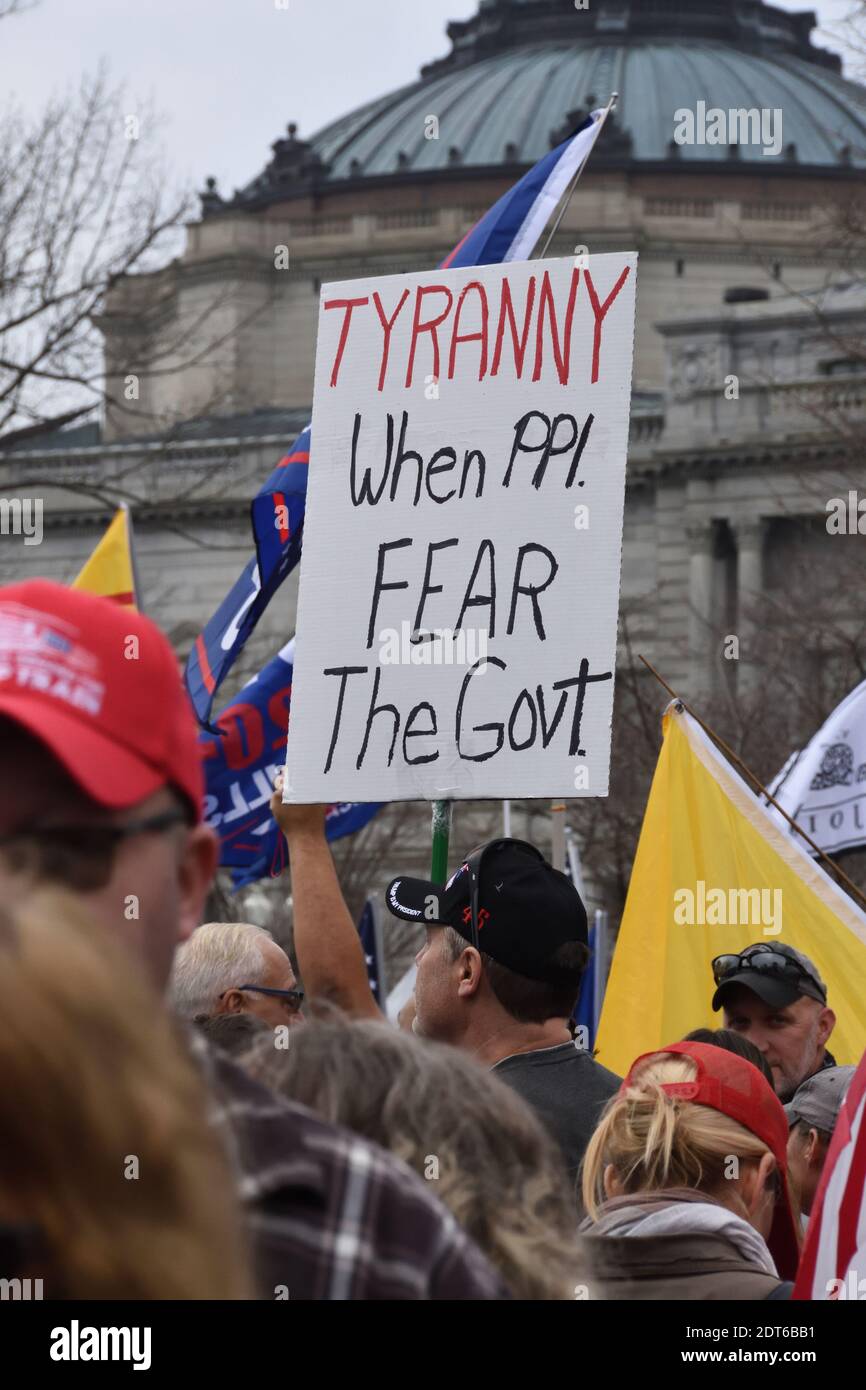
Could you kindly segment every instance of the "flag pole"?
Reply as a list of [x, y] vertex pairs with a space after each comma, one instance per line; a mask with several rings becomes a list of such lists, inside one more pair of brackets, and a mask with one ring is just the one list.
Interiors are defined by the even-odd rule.
[[782, 816], [842, 881], [859, 902], [866, 910], [866, 897], [834, 860], [823, 851], [799, 824], [795, 821], [736, 754], [695, 712], [671, 687], [646, 658], [639, 654], [639, 658], [651, 673], [676, 702], [678, 706], [686, 711], [700, 727], [739, 769], [748, 777], [753, 785]]
[[[539, 258], [544, 258], [552, 240], [558, 229], [570, 202], [580, 177], [594, 148], [595, 142], [593, 142], [593, 146], [579, 166], [568, 189], [553, 226], [550, 231]], [[596, 140], [600, 137], [602, 129], [608, 117], [617, 104], [618, 98], [618, 92], [613, 92], [603, 113], [600, 120]]]
[[133, 582], [133, 595], [136, 609], [143, 613], [143, 595], [137, 562], [132, 512], [130, 507], [126, 502], [122, 502], [120, 506], [125, 515]]
[[566, 824], [565, 820], [566, 804], [563, 800], [553, 800], [550, 807], [551, 817], [551, 862], [554, 868], [561, 872], [565, 870], [566, 850]]
[[[437, 800], [432, 803], [432, 849], [431, 878], [433, 882], [444, 883], [447, 876], [447, 863], [451, 823], [452, 803], [448, 800]], [[566, 193], [559, 212], [541, 253], [543, 258], [561, 222], [590, 154], [590, 150], [579, 166]], [[618, 101], [618, 93], [613, 92], [600, 118], [596, 139], [600, 136], [602, 127]], [[554, 857], [561, 857], [564, 864], [564, 839], [558, 826], [555, 832], [556, 845], [554, 849]], [[559, 821], [566, 808], [562, 805], [553, 816], [554, 826]]]
[[[564, 802], [554, 801], [551, 805], [551, 861], [554, 867], [562, 871], [565, 866], [566, 847], [565, 816], [566, 807]], [[546, 239], [539, 258], [544, 258], [571, 202], [575, 189], [595, 145], [595, 140], [593, 145], [579, 166], [561, 203], [559, 211]], [[618, 100], [618, 93], [613, 91], [599, 122], [596, 140], [600, 137], [602, 128]]]
[[431, 881], [438, 884], [444, 883], [447, 877], [447, 868], [452, 812], [452, 801], [447, 799], [432, 801], [432, 844]]

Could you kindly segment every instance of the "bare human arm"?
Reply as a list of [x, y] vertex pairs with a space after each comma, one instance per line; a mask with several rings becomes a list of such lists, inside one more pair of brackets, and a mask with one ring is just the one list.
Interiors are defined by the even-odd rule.
[[334, 863], [325, 835], [325, 806], [287, 805], [282, 802], [282, 774], [278, 774], [271, 803], [272, 813], [287, 842], [291, 874], [294, 922], [294, 940], [299, 970], [307, 997], [312, 1001], [325, 998], [355, 1017], [384, 1019], [370, 988], [362, 945], [341, 891]]

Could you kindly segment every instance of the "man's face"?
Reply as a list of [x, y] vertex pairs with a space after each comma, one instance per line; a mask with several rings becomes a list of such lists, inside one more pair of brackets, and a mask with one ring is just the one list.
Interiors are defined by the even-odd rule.
[[835, 1014], [818, 1001], [802, 995], [791, 1004], [781, 1008], [769, 1005], [744, 985], [735, 985], [726, 990], [723, 1005], [725, 1026], [741, 1034], [760, 1049], [772, 1071], [775, 1090], [782, 1101], [789, 1100], [803, 1080], [814, 1073], [821, 1064], [824, 1046], [835, 1022]]
[[[162, 989], [168, 978], [175, 948], [198, 924], [219, 853], [214, 836], [206, 827], [179, 823], [161, 831], [136, 835], [121, 841], [107, 861], [108, 873], [98, 886], [85, 886], [84, 874], [76, 881], [58, 878], [52, 880], [72, 891], [105, 929], [121, 936], [147, 965], [154, 982]], [[117, 812], [95, 804], [81, 791], [43, 745], [16, 729], [13, 737], [0, 737], [0, 836], [31, 829], [34, 836], [8, 846], [0, 858], [0, 893], [13, 893], [44, 873], [40, 851], [40, 830], [55, 827], [76, 829], [124, 826], [177, 810], [181, 802], [167, 786], [130, 808]], [[70, 855], [75, 869], [85, 869], [86, 855]]]
[[[280, 998], [251, 991], [244, 991], [241, 995], [240, 1011], [255, 1015], [271, 1027], [293, 1025], [304, 1022], [302, 1013], [292, 1008], [291, 1003]], [[264, 938], [256, 943], [266, 964], [263, 978], [256, 982], [269, 989], [292, 990], [298, 987], [289, 957], [277, 943]]]
[[458, 997], [456, 982], [456, 964], [452, 959], [444, 928], [434, 926], [426, 928], [426, 940], [416, 957], [417, 974], [415, 988], [416, 1012], [412, 1031], [428, 1038], [449, 1042], [455, 1041], [458, 1034]]

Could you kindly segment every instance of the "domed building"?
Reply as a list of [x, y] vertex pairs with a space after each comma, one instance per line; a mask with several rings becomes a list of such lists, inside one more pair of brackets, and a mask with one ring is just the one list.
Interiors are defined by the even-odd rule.
[[[416, 79], [309, 134], [292, 122], [260, 172], [230, 195], [209, 179], [182, 255], [161, 271], [127, 278], [112, 292], [103, 317], [107, 371], [121, 402], [130, 373], [139, 387], [133, 404], [111, 410], [98, 437], [77, 432], [0, 457], [8, 494], [22, 477], [45, 479], [45, 540], [26, 560], [69, 580], [97, 538], [113, 489], [133, 497], [147, 606], [185, 652], [250, 555], [248, 501], [310, 414], [320, 287], [331, 280], [425, 269], [439, 262], [489, 206], [594, 107], [620, 95], [547, 254], [636, 250], [640, 253], [631, 438], [623, 560], [623, 610], [634, 650], [646, 652], [675, 686], [689, 693], [754, 689], [760, 679], [761, 595], [786, 595], [794, 571], [821, 570], [838, 556], [823, 527], [824, 499], [843, 487], [852, 462], [833, 421], [866, 415], [862, 354], [845, 347], [833, 325], [866, 342], [866, 298], [851, 269], [866, 253], [845, 231], [845, 208], [860, 195], [866, 163], [866, 90], [843, 77], [839, 57], [813, 44], [814, 14], [789, 14], [759, 0], [595, 0], [584, 10], [569, 0], [480, 0], [474, 17], [448, 25], [449, 52], [427, 65]], [[249, 674], [283, 643], [294, 625], [295, 574], [272, 604], [239, 668]], [[739, 661], [722, 658], [724, 635], [738, 635]], [[0, 579], [21, 564], [3, 554]]]
[[[183, 257], [157, 276], [135, 276], [113, 299], [104, 323], [109, 367], [142, 353], [141, 326], [157, 319], [156, 342], [171, 341], [220, 297], [219, 328], [227, 321], [236, 327], [224, 350], [209, 354], [209, 364], [154, 376], [144, 387], [134, 415], [111, 418], [108, 433], [114, 439], [141, 432], [142, 413], [161, 428], [194, 414], [308, 406], [312, 393], [318, 291], [323, 281], [428, 268], [438, 262], [492, 203], [591, 109], [620, 95], [549, 254], [567, 254], [578, 243], [595, 252], [636, 248], [640, 253], [635, 389], [655, 391], [664, 385], [664, 349], [655, 325], [681, 309], [717, 308], [730, 289], [766, 288], [771, 280], [794, 291], [813, 288], [824, 276], [828, 247], [818, 233], [828, 198], [857, 184], [866, 165], [866, 92], [841, 77], [839, 59], [809, 42], [815, 16], [789, 14], [755, 0], [599, 0], [581, 11], [569, 0], [483, 0], [474, 19], [448, 25], [451, 53], [424, 68], [419, 79], [352, 112], [307, 138], [291, 123], [265, 168], [243, 188], [223, 199], [211, 180]], [[695, 130], [695, 143], [677, 143], [678, 111], [730, 113], [724, 128]], [[734, 114], [763, 113], [773, 142], [736, 140]]]

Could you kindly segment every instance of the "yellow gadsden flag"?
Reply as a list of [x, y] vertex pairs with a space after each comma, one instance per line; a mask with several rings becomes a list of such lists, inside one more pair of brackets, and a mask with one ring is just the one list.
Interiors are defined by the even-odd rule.
[[815, 963], [828, 988], [828, 1003], [838, 1017], [829, 1045], [839, 1065], [858, 1062], [866, 1047], [866, 916], [808, 855], [800, 838], [778, 825], [683, 706], [671, 703], [663, 719], [664, 741], [650, 792], [599, 1026], [596, 1055], [604, 1065], [623, 1076], [638, 1055], [679, 1039], [696, 1027], [722, 1027], [722, 1015], [711, 1010], [714, 985], [710, 961], [718, 955], [739, 952], [751, 944], [783, 942], [806, 954]]
[[123, 506], [117, 511], [106, 532], [73, 582], [72, 586], [113, 600], [124, 606], [138, 607], [134, 571], [131, 526], [128, 510]]

